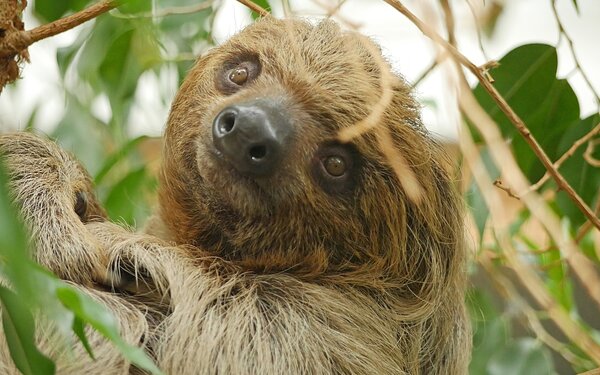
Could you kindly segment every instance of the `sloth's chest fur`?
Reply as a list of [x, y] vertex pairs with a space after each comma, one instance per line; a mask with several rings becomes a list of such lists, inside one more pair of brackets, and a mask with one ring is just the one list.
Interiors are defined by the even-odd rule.
[[402, 374], [406, 368], [399, 339], [398, 322], [390, 311], [377, 307], [375, 301], [363, 295], [301, 282], [285, 275], [255, 276], [240, 276], [220, 280], [206, 277], [189, 278], [182, 290], [171, 290], [172, 312], [160, 327], [160, 338], [153, 348], [160, 366], [173, 374], [369, 374]]

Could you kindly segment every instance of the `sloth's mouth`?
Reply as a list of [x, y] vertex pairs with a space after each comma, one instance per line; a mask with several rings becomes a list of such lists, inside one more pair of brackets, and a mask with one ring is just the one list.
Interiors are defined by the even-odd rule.
[[257, 177], [243, 173], [233, 166], [231, 162], [226, 155], [211, 145], [205, 145], [210, 156], [210, 163], [216, 171], [221, 172], [216, 174], [229, 176], [235, 180], [231, 183], [239, 182], [252, 185], [264, 192], [262, 185], [262, 181], [268, 180], [268, 177]]
[[254, 206], [255, 201], [265, 208], [270, 200], [267, 191], [263, 185], [267, 185], [264, 178], [255, 178], [242, 173], [232, 166], [225, 156], [211, 145], [206, 145], [208, 160], [204, 162], [205, 166], [203, 176], [204, 183], [210, 182], [214, 189], [218, 190], [218, 193], [230, 203], [237, 207]]

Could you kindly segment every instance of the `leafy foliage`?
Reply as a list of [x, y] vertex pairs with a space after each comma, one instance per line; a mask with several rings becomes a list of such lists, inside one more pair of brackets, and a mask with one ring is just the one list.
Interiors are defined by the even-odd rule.
[[501, 375], [505, 374], [518, 375], [541, 374], [555, 374], [548, 349], [532, 338], [514, 338], [511, 333], [512, 329], [509, 319], [499, 313], [488, 295], [480, 290], [473, 290], [467, 299], [470, 303], [472, 322], [474, 332], [473, 343], [473, 357], [469, 369], [471, 374], [488, 374]]
[[[531, 133], [551, 160], [558, 160], [578, 140], [600, 122], [600, 115], [594, 115], [581, 120], [578, 99], [567, 80], [557, 78], [557, 54], [554, 47], [541, 44], [519, 46], [499, 60], [499, 67], [491, 71], [497, 89], [526, 124]], [[523, 373], [550, 374], [556, 372], [552, 367], [548, 367], [549, 351], [530, 339], [510, 338], [512, 325], [505, 317], [512, 310], [522, 310], [515, 301], [507, 300], [500, 310], [506, 311], [503, 316], [489, 311], [490, 302], [479, 298], [472, 298], [473, 315], [481, 312], [481, 320], [476, 320], [474, 359], [471, 368], [473, 374], [512, 373]], [[533, 222], [525, 207], [519, 207], [520, 218], [513, 223], [513, 241], [515, 248], [522, 250], [530, 264], [543, 279], [548, 291], [558, 304], [586, 331], [595, 336], [597, 332], [593, 330], [581, 319], [578, 311], [582, 306], [576, 303], [573, 281], [560, 250], [560, 244], [551, 243], [543, 245], [544, 240], [530, 238], [526, 224]], [[482, 106], [498, 125], [504, 138], [509, 142], [519, 166], [530, 181], [535, 182], [540, 179], [546, 170], [516, 128], [493, 101], [481, 85], [477, 85], [472, 91]], [[585, 147], [580, 147], [561, 165], [559, 171], [588, 205], [592, 206], [599, 200], [600, 172], [583, 158]], [[576, 229], [584, 225], [586, 219], [567, 194], [557, 189], [556, 184], [550, 179], [539, 188], [554, 198], [552, 206], [558, 216], [565, 219], [570, 228]], [[473, 185], [467, 196], [481, 238], [485, 237], [488, 211], [477, 186]], [[578, 370], [589, 369], [590, 363], [586, 355], [576, 348], [578, 343], [573, 343], [567, 347], [580, 357], [573, 366]], [[481, 156], [492, 178], [499, 178], [497, 169], [489, 159], [487, 147], [481, 139], [476, 138], [482, 145]], [[496, 249], [498, 260], [496, 272], [503, 273], [502, 249]], [[484, 289], [476, 288], [473, 293], [480, 298], [487, 293]], [[598, 264], [598, 259], [594, 251], [588, 250], [587, 255]], [[540, 314], [540, 321], [545, 321], [544, 315]]]

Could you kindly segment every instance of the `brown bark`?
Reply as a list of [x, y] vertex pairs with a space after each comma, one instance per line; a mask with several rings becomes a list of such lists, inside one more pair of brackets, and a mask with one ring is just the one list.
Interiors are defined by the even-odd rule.
[[[27, 0], [0, 0], [0, 44], [12, 34], [17, 33], [24, 30], [24, 25], [21, 19], [21, 15], [23, 10], [27, 4]], [[20, 70], [19, 65], [23, 60], [27, 61], [29, 57], [27, 49], [25, 48], [7, 56], [0, 57], [0, 93], [5, 85], [15, 81], [19, 76]]]

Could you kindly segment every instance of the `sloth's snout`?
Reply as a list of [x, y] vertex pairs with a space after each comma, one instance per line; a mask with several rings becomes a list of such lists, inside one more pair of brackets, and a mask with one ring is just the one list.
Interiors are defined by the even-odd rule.
[[263, 99], [229, 106], [223, 109], [213, 120], [213, 142], [216, 149], [241, 173], [253, 176], [266, 176], [273, 173], [283, 156], [286, 144], [292, 132], [292, 126], [286, 117], [281, 104], [269, 99]]

